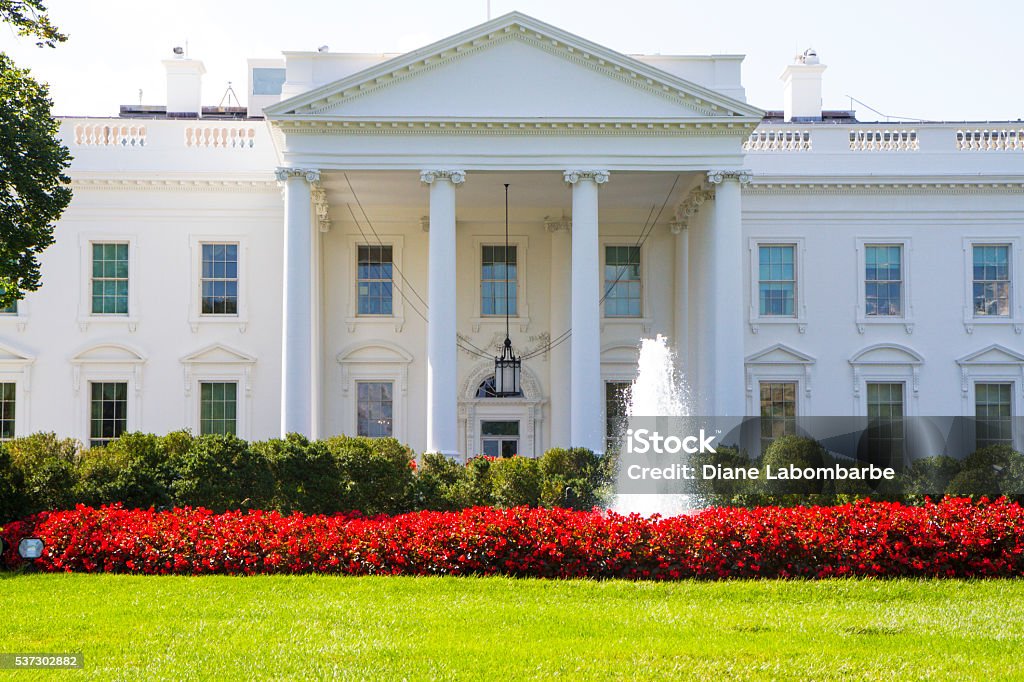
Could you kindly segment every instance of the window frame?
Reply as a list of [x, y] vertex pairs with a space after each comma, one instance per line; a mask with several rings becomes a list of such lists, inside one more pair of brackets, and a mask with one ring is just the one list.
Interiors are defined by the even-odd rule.
[[[976, 326], [1000, 325], [1011, 326], [1016, 334], [1024, 334], [1024, 253], [1021, 248], [1024, 241], [1020, 236], [1010, 235], [988, 235], [990, 236], [963, 237], [963, 252], [964, 264], [963, 279], [964, 289], [963, 324], [968, 334], [972, 334]], [[1009, 246], [1009, 293], [1010, 299], [1008, 316], [996, 316], [976, 315], [974, 309], [973, 285], [974, 281], [973, 270], [974, 246]]]
[[[377, 325], [392, 325], [396, 332], [401, 332], [405, 323], [405, 296], [408, 286], [398, 273], [404, 272], [403, 262], [404, 240], [403, 235], [378, 234], [379, 241], [368, 240], [359, 234], [347, 235], [346, 244], [348, 251], [348, 271], [343, 275], [347, 278], [348, 300], [345, 321], [348, 332], [353, 333], [361, 326], [366, 327]], [[392, 311], [391, 315], [381, 314], [358, 314], [358, 246], [390, 246], [392, 250], [393, 273], [392, 278]]]
[[[902, 325], [906, 334], [912, 334], [915, 326], [914, 310], [913, 306], [911, 270], [913, 250], [912, 238], [906, 237], [884, 237], [880, 238], [870, 237], [858, 237], [856, 241], [857, 267], [857, 295], [856, 324], [858, 333], [865, 334], [868, 326]], [[867, 251], [868, 247], [888, 247], [897, 246], [901, 248], [902, 314], [897, 316], [868, 315], [867, 310], [866, 283]]]
[[1015, 422], [1020, 420], [1017, 410], [1017, 402], [1018, 384], [1011, 378], [1006, 378], [999, 380], [987, 380], [975, 378], [971, 383], [970, 403], [974, 408], [974, 425], [975, 429], [972, 440], [974, 450], [982, 447], [978, 442], [977, 425], [980, 420], [977, 416], [978, 385], [990, 385], [1007, 386], [1009, 389], [1010, 427], [1011, 431], [1008, 445], [1013, 448], [1020, 439], [1020, 434], [1014, 433]]
[[[249, 323], [248, 267], [249, 255], [249, 242], [247, 236], [235, 234], [189, 234], [189, 242], [191, 267], [190, 276], [188, 321], [191, 329], [195, 334], [200, 328], [210, 325], [237, 325], [239, 332], [245, 333]], [[233, 244], [237, 246], [238, 263], [237, 268], [237, 313], [233, 314], [202, 313], [202, 251], [205, 244]]]
[[[485, 440], [493, 440], [498, 442], [499, 452], [498, 457], [505, 457], [501, 452], [506, 442], [516, 441], [516, 451], [513, 455], [524, 456], [520, 451], [523, 440], [522, 430], [523, 430], [522, 420], [517, 418], [500, 419], [500, 418], [483, 417], [478, 420], [477, 427], [477, 431], [479, 435], [478, 442], [478, 455], [484, 455], [484, 444]], [[490, 423], [492, 422], [506, 422], [510, 423], [514, 422], [517, 426], [517, 432], [514, 436], [505, 434], [498, 435], [492, 434], [484, 435], [484, 423]]]
[[[373, 438], [395, 438], [395, 433], [396, 405], [399, 401], [397, 399], [397, 388], [395, 380], [385, 379], [381, 380], [375, 379], [360, 378], [355, 380], [354, 385], [355, 389], [353, 393], [354, 397], [353, 406], [355, 410], [355, 421], [356, 427], [354, 432], [357, 436]], [[360, 398], [359, 393], [361, 385], [369, 385], [372, 384], [390, 385], [391, 395], [390, 404], [391, 402], [390, 433], [383, 436], [371, 436], [359, 433], [359, 416]]]
[[404, 442], [408, 441], [408, 403], [409, 369], [413, 360], [413, 356], [396, 344], [385, 341], [374, 340], [370, 341], [357, 341], [343, 349], [336, 357], [340, 376], [326, 385], [335, 387], [336, 393], [332, 392], [327, 398], [327, 405], [336, 404], [341, 407], [330, 411], [324, 418], [335, 425], [326, 427], [328, 432], [357, 433], [358, 382], [389, 382], [393, 383], [392, 400], [392, 437]]
[[249, 439], [252, 416], [253, 369], [256, 363], [256, 357], [220, 343], [215, 343], [204, 347], [180, 359], [184, 373], [185, 426], [195, 433], [201, 433], [201, 384], [209, 382], [216, 383], [236, 383], [236, 435], [243, 439]]
[[[108, 439], [104, 438], [94, 438], [92, 432], [92, 408], [94, 403], [93, 392], [93, 387], [102, 384], [121, 384], [125, 385], [124, 408], [125, 412], [124, 419], [124, 429], [121, 434], [130, 433], [132, 429], [130, 428], [131, 420], [130, 415], [132, 410], [131, 403], [131, 383], [126, 379], [122, 379], [99, 377], [90, 377], [86, 382], [86, 400], [88, 412], [87, 419], [87, 429], [85, 441], [89, 448], [98, 447], [104, 447], [121, 436]], [[102, 440], [107, 442], [96, 444], [96, 440]]]
[[[645, 310], [644, 302], [644, 271], [645, 273], [642, 244], [620, 244], [607, 242], [602, 245], [601, 292], [602, 296], [601, 307], [602, 318], [616, 320], [627, 319], [634, 320], [643, 318]], [[609, 315], [607, 311], [608, 296], [611, 289], [621, 284], [636, 281], [640, 289], [638, 297], [636, 298], [639, 309], [636, 314], [616, 315]], [[620, 249], [635, 250], [637, 254], [638, 276], [636, 280], [617, 277], [610, 286], [607, 276], [607, 270], [609, 266], [607, 257], [609, 249]], [[614, 266], [618, 268], [623, 266]]]
[[[775, 325], [791, 325], [796, 327], [801, 334], [805, 333], [807, 325], [806, 294], [806, 243], [804, 237], [759, 237], [755, 236], [748, 239], [748, 266], [749, 288], [748, 323], [752, 333], [757, 334], [762, 324]], [[793, 316], [769, 315], [760, 315], [760, 275], [759, 260], [761, 246], [794, 246], [794, 312]]]
[[902, 433], [900, 437], [901, 445], [901, 462], [899, 466], [894, 466], [897, 472], [903, 470], [909, 463], [907, 448], [907, 420], [911, 415], [911, 408], [912, 400], [910, 392], [913, 384], [899, 377], [884, 377], [865, 378], [863, 392], [864, 397], [863, 401], [864, 407], [863, 415], [865, 419], [865, 438], [870, 428], [869, 401], [870, 385], [901, 385], [901, 400], [902, 414], [900, 418]]
[[[482, 255], [484, 246], [505, 246], [504, 235], [474, 235], [472, 239], [474, 263], [473, 284], [474, 288], [473, 311], [470, 320], [471, 328], [474, 333], [480, 332], [481, 328], [504, 328], [505, 315], [483, 315], [482, 310]], [[528, 280], [529, 238], [522, 234], [509, 234], [508, 245], [516, 248], [517, 256], [517, 315], [510, 315], [510, 324], [518, 326], [520, 332], [527, 332], [531, 321], [529, 312], [528, 295]]]
[[[81, 233], [80, 238], [80, 295], [78, 317], [78, 323], [81, 331], [87, 331], [90, 325], [98, 324], [109, 325], [125, 325], [129, 332], [136, 332], [139, 320], [139, 291], [138, 240], [136, 235], [128, 233]], [[93, 245], [106, 243], [128, 244], [128, 314], [105, 314], [92, 312], [92, 291]]]
[[[602, 378], [602, 385], [604, 388], [603, 413], [605, 427], [604, 431], [605, 441], [605, 451], [607, 452], [611, 450], [613, 446], [618, 444], [614, 438], [608, 431], [612, 418], [609, 414], [608, 406], [609, 408], [608, 393], [609, 385], [616, 384], [623, 384], [627, 387], [627, 391], [632, 385], [632, 380]], [[624, 419], [628, 417], [625, 410], [619, 417]]]
[[[759, 420], [759, 424], [762, 428], [757, 434], [758, 450], [762, 455], [766, 451], [765, 438], [762, 433], [763, 427], [763, 419], [777, 420], [775, 417], [764, 417], [763, 412], [763, 400], [760, 395], [765, 385], [793, 385], [793, 433], [784, 435], [798, 435], [797, 420], [801, 415], [800, 408], [800, 396], [801, 390], [800, 380], [796, 378], [771, 378], [762, 376], [758, 378], [756, 385], [756, 393], [755, 400], [758, 405], [757, 416]], [[784, 415], [781, 419], [788, 419]]]
[[[233, 385], [235, 388], [235, 410], [233, 435], [240, 438], [239, 431], [239, 426], [242, 421], [240, 417], [242, 410], [242, 394], [244, 390], [243, 384], [236, 380], [229, 378], [219, 377], [214, 379], [209, 378], [205, 379], [201, 378], [197, 380], [197, 403], [199, 407], [199, 414], [196, 432], [199, 435], [205, 435], [203, 431], [203, 420], [202, 413], [203, 401], [202, 390], [204, 384], [215, 385], [213, 384], [228, 385]], [[223, 435], [221, 434], [210, 434], [213, 435]]]
[[[653, 326], [651, 294], [650, 278], [650, 248], [644, 245], [640, 245], [640, 315], [635, 317], [617, 316], [608, 317], [605, 313], [605, 304], [603, 300], [600, 304], [600, 323], [601, 331], [605, 330], [606, 326], [630, 326], [641, 325], [643, 333], [647, 334], [651, 333]], [[638, 247], [636, 235], [608, 235], [600, 234], [599, 238], [600, 280], [600, 291], [603, 298], [605, 290], [605, 274], [607, 247]]]

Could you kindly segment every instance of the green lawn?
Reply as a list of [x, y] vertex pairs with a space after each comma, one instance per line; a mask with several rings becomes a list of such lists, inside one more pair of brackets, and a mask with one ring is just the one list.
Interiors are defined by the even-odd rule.
[[81, 651], [85, 654], [86, 671], [0, 673], [20, 679], [303, 679], [599, 679], [1024, 679], [1024, 581], [878, 581], [655, 583], [518, 580], [501, 578], [151, 577], [100, 575], [5, 575], [0, 578], [0, 653]]

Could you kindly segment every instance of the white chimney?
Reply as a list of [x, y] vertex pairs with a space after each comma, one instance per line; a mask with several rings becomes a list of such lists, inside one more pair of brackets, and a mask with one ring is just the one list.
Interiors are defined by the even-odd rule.
[[175, 58], [163, 61], [166, 71], [167, 99], [167, 115], [178, 115], [184, 117], [199, 117], [201, 113], [201, 82], [205, 69], [202, 61], [185, 58], [182, 48], [174, 48]]
[[821, 64], [815, 50], [811, 48], [796, 57], [794, 64], [787, 66], [780, 78], [784, 84], [784, 120], [788, 122], [795, 120], [822, 120], [822, 74], [827, 67]]

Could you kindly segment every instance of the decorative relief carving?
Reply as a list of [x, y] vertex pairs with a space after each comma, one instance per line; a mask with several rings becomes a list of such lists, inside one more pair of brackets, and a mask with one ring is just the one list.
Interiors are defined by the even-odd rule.
[[578, 181], [587, 179], [592, 180], [599, 185], [609, 182], [610, 174], [608, 170], [566, 170], [563, 175], [564, 181], [570, 184], [576, 184]]
[[289, 177], [300, 177], [305, 179], [311, 185], [320, 181], [320, 169], [284, 167], [278, 167], [275, 171], [275, 177], [278, 183], [284, 183]]
[[720, 184], [727, 179], [736, 179], [742, 185], [748, 185], [752, 179], [752, 171], [747, 169], [739, 170], [711, 170], [707, 172], [707, 180], [709, 184], [716, 185]]
[[427, 170], [422, 170], [420, 174], [420, 181], [426, 184], [431, 184], [438, 179], [444, 179], [449, 181], [453, 185], [457, 187], [465, 182], [465, 171], [461, 170], [445, 169], [429, 169]]

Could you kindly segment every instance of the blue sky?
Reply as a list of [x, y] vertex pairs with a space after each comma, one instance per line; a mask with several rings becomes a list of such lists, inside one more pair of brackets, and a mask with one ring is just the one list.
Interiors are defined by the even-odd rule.
[[[781, 108], [782, 91], [778, 76], [796, 52], [813, 45], [828, 68], [824, 77], [824, 107], [849, 109], [851, 96], [886, 114], [937, 120], [1018, 120], [1024, 117], [1024, 37], [1024, 3], [1014, 0], [955, 2], [949, 0], [885, 2], [880, 0], [788, 2], [702, 0], [603, 2], [587, 1], [490, 0], [493, 17], [515, 9], [621, 52], [675, 54], [745, 53], [743, 76], [749, 102], [764, 108]], [[307, 50], [326, 44], [335, 52], [394, 52], [412, 49], [480, 23], [487, 18], [487, 0], [352, 2], [348, 0], [230, 0], [48, 0], [52, 18], [72, 39], [55, 50], [36, 49], [30, 40], [16, 38], [9, 29], [0, 29], [0, 48], [50, 84], [57, 114], [114, 115], [120, 103], [138, 103], [141, 88], [144, 103], [164, 104], [163, 59], [169, 57], [172, 46], [188, 43], [190, 55], [205, 62], [204, 103], [217, 104], [230, 80], [244, 100], [246, 57], [277, 57], [282, 50]], [[854, 105], [862, 121], [878, 118], [860, 105]]]

